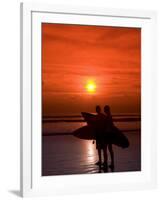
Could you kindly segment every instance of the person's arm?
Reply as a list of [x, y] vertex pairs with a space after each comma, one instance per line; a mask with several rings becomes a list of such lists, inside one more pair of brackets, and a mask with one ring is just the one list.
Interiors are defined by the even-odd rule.
[[113, 123], [112, 115], [113, 114], [109, 113], [109, 122], [110, 126], [111, 126], [115, 125]]

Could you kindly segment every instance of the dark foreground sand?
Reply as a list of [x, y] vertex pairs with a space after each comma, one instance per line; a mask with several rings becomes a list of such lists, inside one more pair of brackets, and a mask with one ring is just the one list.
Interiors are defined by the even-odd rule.
[[[43, 136], [42, 141], [42, 176], [57, 175], [83, 174], [91, 173], [89, 174], [96, 173], [103, 173], [108, 171], [107, 170], [99, 169], [99, 167], [94, 164], [97, 160], [97, 154], [95, 146], [91, 140], [84, 140], [78, 139], [73, 136]], [[139, 132], [131, 132], [126, 134], [130, 142], [130, 147], [126, 149], [123, 149], [114, 145], [113, 146], [115, 159], [115, 165], [114, 172], [141, 171], [141, 138]], [[108, 172], [112, 172], [109, 168]], [[110, 163], [110, 157], [109, 159], [109, 165]]]

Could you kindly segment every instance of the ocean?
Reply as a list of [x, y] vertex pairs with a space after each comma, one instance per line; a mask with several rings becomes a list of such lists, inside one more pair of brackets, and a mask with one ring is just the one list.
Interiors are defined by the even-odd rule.
[[[64, 133], [64, 134], [68, 133], [72, 133], [75, 130], [81, 127], [86, 125], [86, 123], [81, 116], [77, 115], [65, 115], [67, 116], [61, 115], [63, 116], [48, 116], [43, 118], [42, 129], [42, 134], [45, 135]], [[114, 123], [117, 127], [125, 132], [133, 132], [141, 129], [141, 120], [140, 115], [132, 114], [119, 114], [115, 115], [114, 114], [113, 119]]]

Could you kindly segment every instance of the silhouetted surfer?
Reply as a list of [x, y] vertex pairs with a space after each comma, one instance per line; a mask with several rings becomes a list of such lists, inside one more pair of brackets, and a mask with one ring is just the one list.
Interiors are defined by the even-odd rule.
[[101, 112], [101, 108], [100, 106], [96, 106], [96, 114], [97, 112], [96, 119], [95, 129], [96, 139], [96, 148], [98, 152], [98, 156], [99, 160], [96, 164], [100, 166], [102, 164], [101, 151], [102, 150], [103, 150], [104, 160], [103, 166], [107, 166], [107, 143], [104, 138], [104, 134], [106, 126], [106, 116], [102, 113]]
[[113, 125], [112, 114], [111, 116], [110, 108], [107, 104], [104, 108], [104, 110], [105, 114], [101, 113], [101, 109], [100, 106], [96, 106], [96, 111], [97, 113], [96, 118], [96, 122], [95, 126], [96, 126], [95, 130], [96, 136], [96, 148], [98, 152], [99, 161], [95, 164], [100, 165], [102, 164], [101, 151], [102, 150], [103, 150], [103, 154], [104, 160], [103, 165], [106, 169], [108, 167], [108, 161], [107, 146], [109, 151], [111, 159], [111, 163], [109, 166], [112, 169], [114, 169], [114, 155], [112, 145], [110, 139], [112, 133]]
[[[113, 126], [114, 126], [113, 123], [112, 117], [111, 113], [110, 108], [107, 104], [104, 108], [104, 112], [106, 115], [106, 123], [105, 134], [108, 134], [107, 137], [109, 136], [108, 149], [110, 153], [111, 160], [111, 164], [108, 166], [112, 169], [114, 169], [114, 154], [112, 146], [112, 143], [110, 141], [110, 135], [112, 134]], [[107, 148], [105, 152], [106, 153], [104, 153], [107, 160]]]
[[[82, 115], [84, 119], [87, 123], [87, 125], [80, 128], [74, 131], [73, 135], [81, 139], [92, 139], [96, 140], [96, 148], [98, 152], [98, 162], [94, 164], [96, 164], [100, 166], [100, 170], [103, 163], [105, 169], [109, 168], [108, 167], [108, 159], [107, 146], [109, 151], [111, 159], [111, 162], [109, 166], [113, 172], [114, 166], [114, 154], [112, 146], [112, 144], [114, 144], [120, 147], [125, 148], [129, 147], [129, 141], [127, 137], [115, 126], [113, 122], [111, 113], [110, 108], [107, 104], [104, 108], [104, 113], [101, 112], [101, 108], [100, 106], [96, 106], [96, 115], [94, 114], [89, 113], [85, 112], [81, 112]], [[103, 155], [104, 161], [102, 164], [101, 151], [103, 151]]]

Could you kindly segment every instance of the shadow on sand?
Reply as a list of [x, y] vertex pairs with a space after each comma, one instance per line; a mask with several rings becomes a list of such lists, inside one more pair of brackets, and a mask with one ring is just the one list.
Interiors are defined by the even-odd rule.
[[104, 166], [99, 166], [99, 169], [98, 173], [103, 173], [114, 172], [114, 167], [105, 166], [103, 167]]

